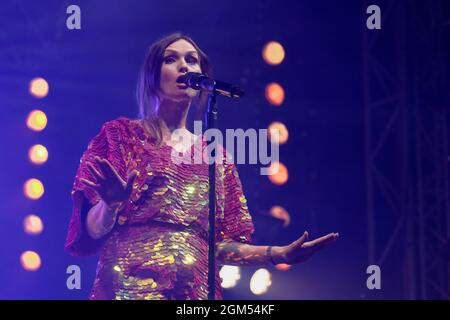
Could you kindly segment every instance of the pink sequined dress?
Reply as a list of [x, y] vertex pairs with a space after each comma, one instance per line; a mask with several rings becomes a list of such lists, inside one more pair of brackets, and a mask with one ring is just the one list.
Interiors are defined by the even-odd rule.
[[[99, 134], [92, 139], [81, 159], [72, 190], [73, 208], [65, 248], [70, 254], [80, 256], [100, 254], [95, 280], [89, 299], [207, 299], [208, 248], [207, 243], [208, 209], [208, 165], [180, 163], [171, 160], [172, 147], [164, 144], [159, 148], [138, 120], [121, 118], [105, 123]], [[87, 168], [87, 161], [95, 165], [94, 156], [108, 159], [125, 181], [129, 172], [136, 168], [139, 173], [133, 186], [132, 194], [124, 209], [119, 215], [112, 231], [98, 241], [90, 237], [86, 228], [86, 215], [90, 208], [100, 200], [97, 194], [80, 182], [80, 178], [94, 179]], [[216, 165], [216, 242], [233, 241], [248, 243], [254, 229], [235, 165], [227, 162]], [[216, 299], [222, 299], [219, 272], [219, 262], [216, 266]], [[203, 150], [206, 144], [201, 138], [189, 150], [193, 156], [195, 150]]]

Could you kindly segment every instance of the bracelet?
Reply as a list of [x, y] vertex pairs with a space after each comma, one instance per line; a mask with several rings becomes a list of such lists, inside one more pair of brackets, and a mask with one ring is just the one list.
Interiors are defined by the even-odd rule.
[[269, 259], [269, 260], [273, 265], [277, 265], [277, 263], [273, 260], [272, 251], [272, 246], [268, 246], [267, 249], [266, 254]]
[[121, 201], [123, 202], [116, 202], [110, 205], [107, 205], [107, 207], [108, 209], [113, 211], [115, 213], [113, 214], [118, 214], [125, 206], [126, 205], [126, 201]]

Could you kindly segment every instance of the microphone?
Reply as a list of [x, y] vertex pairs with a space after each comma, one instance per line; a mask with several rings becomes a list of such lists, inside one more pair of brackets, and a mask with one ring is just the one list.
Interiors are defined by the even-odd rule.
[[175, 82], [180, 83], [187, 85], [187, 86], [196, 90], [204, 90], [216, 93], [232, 98], [239, 98], [243, 96], [245, 92], [237, 86], [227, 83], [221, 81], [215, 80], [203, 74], [199, 73], [189, 72], [184, 75], [180, 76]]

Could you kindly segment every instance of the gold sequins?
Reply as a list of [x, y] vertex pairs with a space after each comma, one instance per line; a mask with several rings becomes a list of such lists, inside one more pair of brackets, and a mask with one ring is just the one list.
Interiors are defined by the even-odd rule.
[[186, 188], [186, 192], [189, 194], [193, 194], [194, 193], [196, 189], [194, 185], [188, 185]]
[[185, 257], [182, 262], [187, 265], [191, 265], [196, 261], [195, 257], [188, 253]]
[[167, 187], [164, 187], [156, 189], [154, 193], [153, 194], [158, 196], [163, 195], [167, 192], [168, 188]]
[[[207, 299], [208, 248], [207, 244], [209, 191], [208, 164], [185, 165], [172, 163], [171, 158], [171, 148], [157, 148], [155, 140], [150, 139], [145, 130], [139, 133], [139, 140], [136, 130], [143, 126], [138, 122], [133, 122], [131, 130], [115, 131], [114, 136], [109, 132], [109, 142], [95, 145], [108, 148], [118, 162], [113, 164], [123, 176], [132, 170], [137, 170], [139, 174], [133, 185], [133, 192], [123, 212], [119, 212], [117, 223], [123, 226], [114, 230], [106, 240], [100, 256], [99, 266], [95, 285], [111, 284], [112, 292], [111, 297], [118, 299]], [[251, 218], [248, 212], [247, 200], [243, 194], [235, 165], [230, 164], [218, 164], [216, 168], [217, 218], [217, 241], [233, 241], [248, 242], [253, 228]], [[220, 280], [217, 274], [218, 292], [220, 297]], [[125, 161], [119, 160], [118, 152], [122, 155]], [[77, 179], [84, 177], [84, 173], [80, 172]], [[112, 140], [116, 145], [107, 146]], [[86, 159], [94, 158], [89, 153]], [[95, 292], [102, 292], [102, 288], [98, 288]]]
[[127, 220], [127, 217], [123, 215], [120, 215], [118, 218], [118, 224], [120, 225], [124, 225]]
[[175, 261], [174, 257], [173, 255], [169, 255], [166, 259], [169, 264], [173, 264]]

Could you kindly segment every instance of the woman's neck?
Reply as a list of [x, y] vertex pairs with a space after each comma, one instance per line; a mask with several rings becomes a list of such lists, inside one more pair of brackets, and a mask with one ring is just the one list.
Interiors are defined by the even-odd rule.
[[170, 140], [172, 134], [174, 130], [181, 129], [186, 129], [186, 122], [187, 116], [191, 102], [190, 100], [183, 101], [163, 100], [159, 106], [158, 117], [161, 121], [161, 128], [163, 136], [164, 141]]

